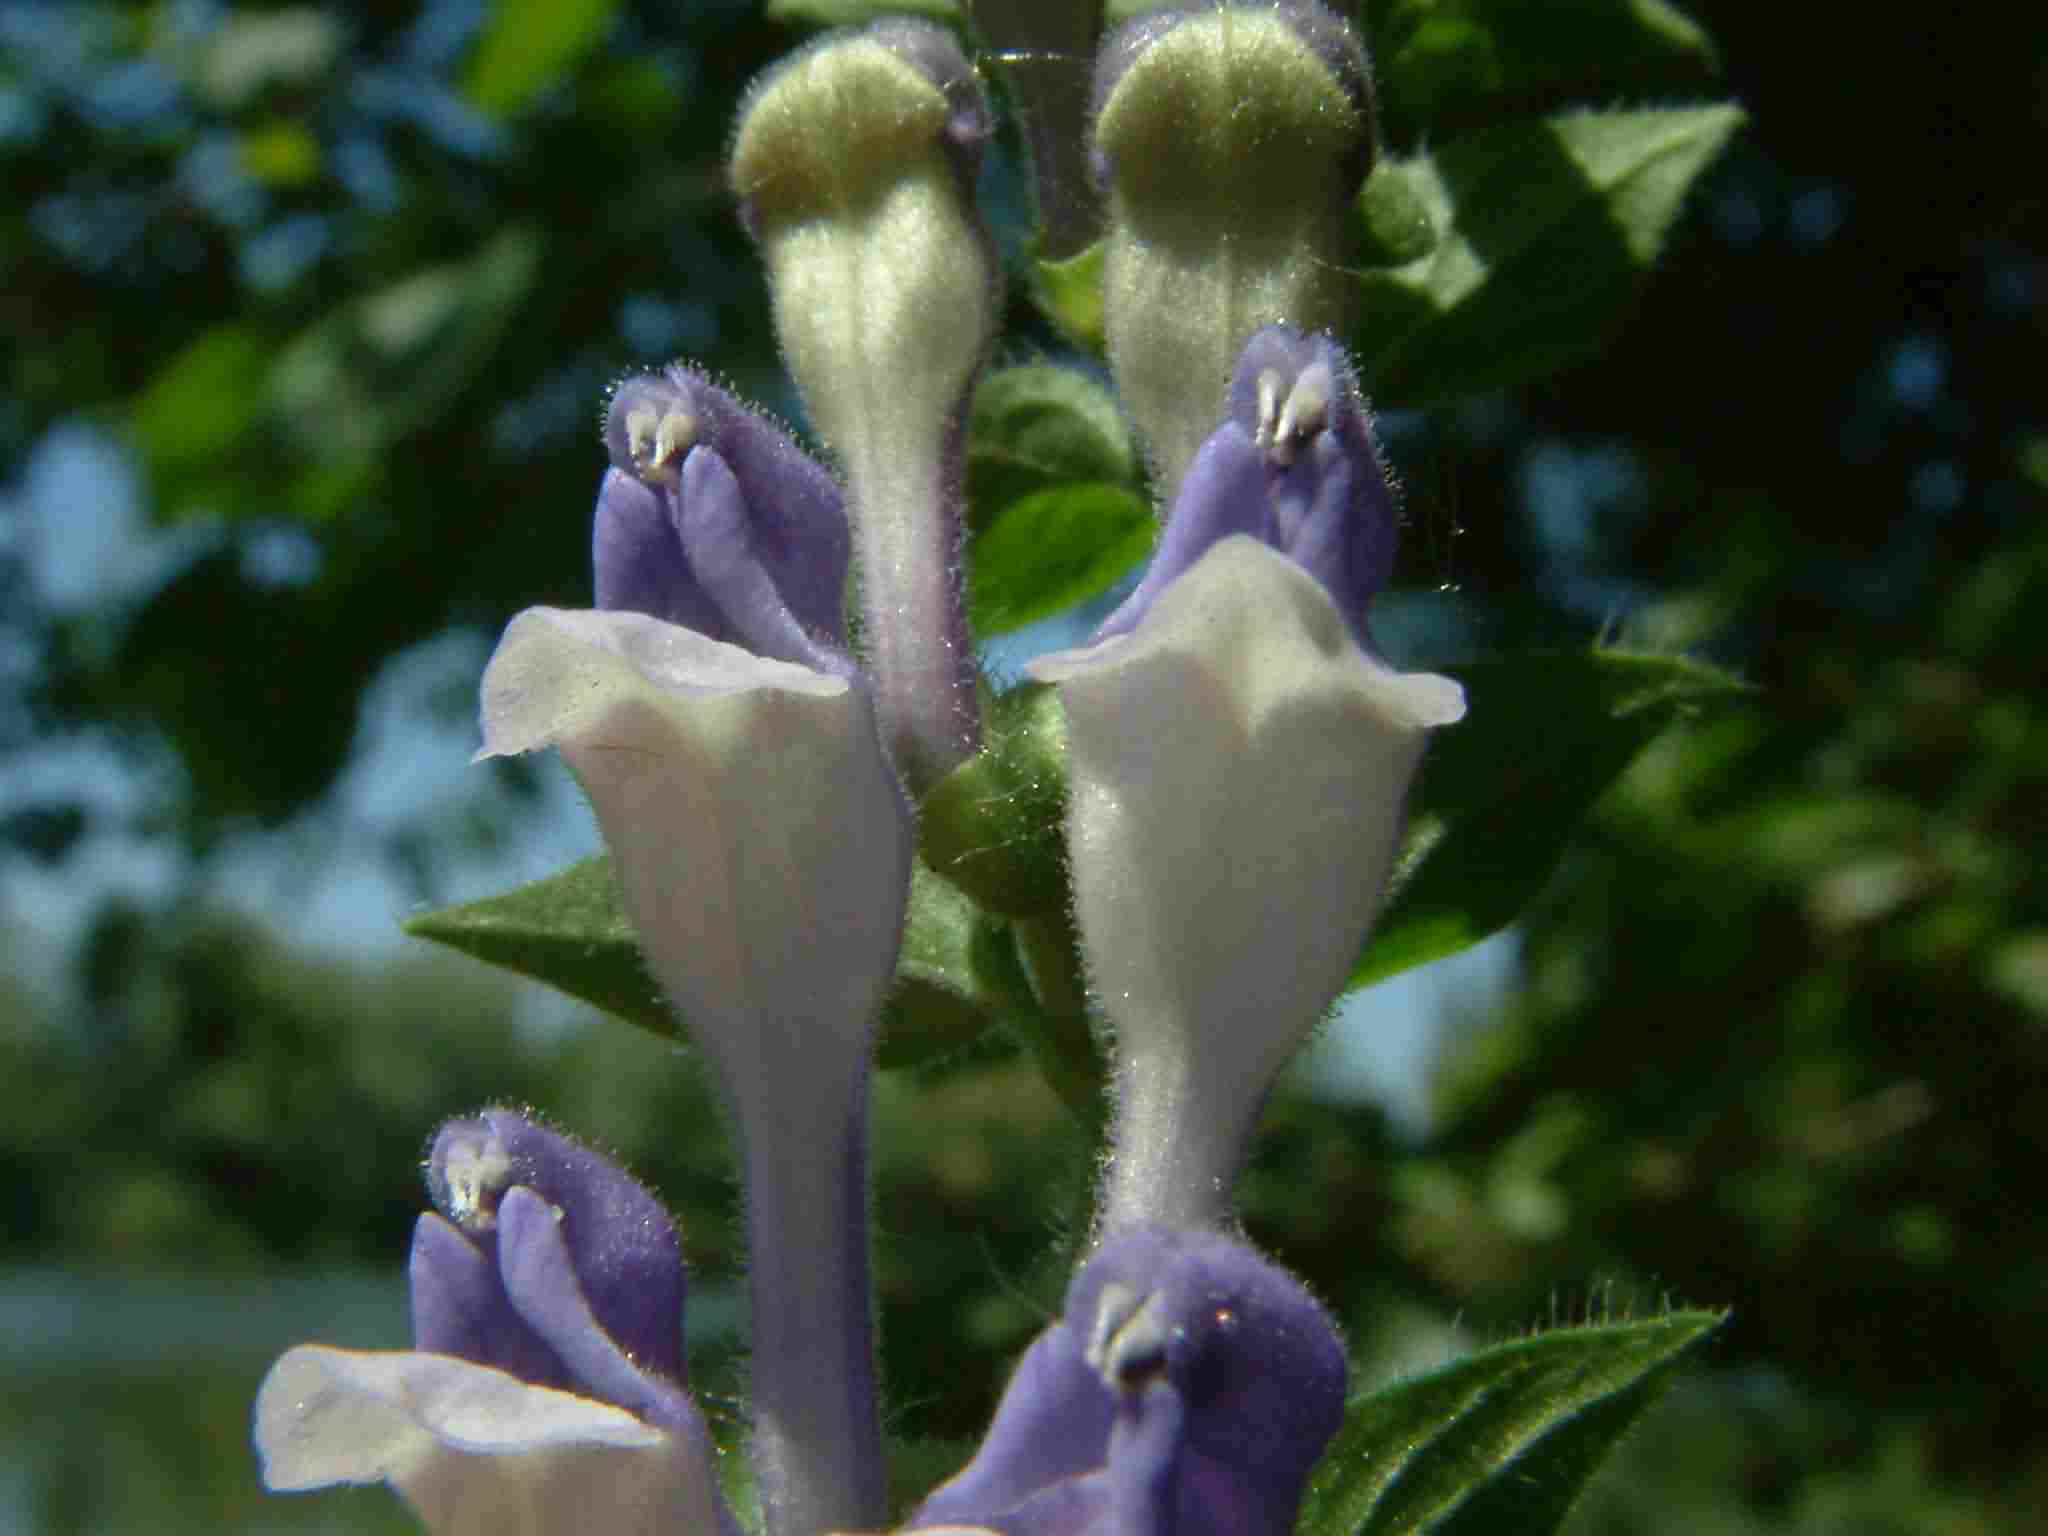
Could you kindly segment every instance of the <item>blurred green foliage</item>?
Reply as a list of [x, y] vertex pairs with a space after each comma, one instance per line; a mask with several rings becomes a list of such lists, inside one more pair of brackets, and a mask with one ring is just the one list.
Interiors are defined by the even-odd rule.
[[[2048, 588], [2040, 346], [2047, 306], [2037, 22], [1990, 11], [1844, 21], [1824, 7], [1369, 0], [1391, 173], [1360, 209], [1369, 289], [1438, 259], [1434, 201], [1461, 165], [1498, 219], [1520, 214], [1488, 146], [1584, 107], [1685, 109], [1732, 94], [1750, 123], [1641, 291], [1612, 298], [1598, 347], [1534, 355], [1481, 327], [1448, 359], [1429, 342], [1364, 334], [1368, 385], [1385, 423], [1406, 486], [1408, 611], [1467, 647], [1580, 644], [1610, 624], [1649, 650], [1698, 649], [1755, 685], [1751, 702], [1668, 734], [1603, 803], [1523, 931], [1524, 984], [1502, 1011], [1460, 1021], [1421, 1137], [1293, 1087], [1277, 1097], [1243, 1191], [1249, 1231], [1311, 1279], [1380, 1377], [1563, 1315], [1655, 1315], [1663, 1300], [1733, 1309], [1729, 1325], [1578, 1509], [1578, 1532], [1965, 1533], [2032, 1529], [2048, 1499], [2042, 1101], [2048, 1034], [2048, 900], [2040, 873], [2048, 750], [2032, 638]], [[171, 851], [180, 876], [161, 900], [106, 900], [54, 968], [33, 923], [6, 937], [0, 1004], [0, 1226], [16, 1337], [32, 1338], [43, 1295], [188, 1295], [372, 1267], [396, 1298], [422, 1146], [437, 1118], [493, 1099], [528, 1102], [625, 1155], [678, 1210], [694, 1269], [697, 1378], [722, 1429], [733, 1427], [735, 1212], [720, 1118], [686, 1052], [593, 1019], [534, 1026], [533, 1004], [466, 961], [304, 953], [201, 895], [234, 837], [315, 816], [351, 757], [366, 688], [419, 641], [539, 602], [582, 602], [597, 400], [610, 377], [685, 351], [785, 412], [757, 269], [725, 199], [720, 161], [739, 89], [799, 35], [747, 4], [171, 6], [80, 2], [9, 9], [0, 36], [1, 481], [18, 488], [52, 430], [81, 420], [115, 436], [141, 467], [149, 574], [83, 605], [54, 598], [13, 527], [0, 540], [0, 834], [7, 871], [87, 872], [120, 838]], [[1062, 1047], [975, 1029], [919, 1041], [877, 1083], [877, 1270], [896, 1429], [932, 1438], [935, 1465], [981, 1428], [1007, 1361], [1056, 1306], [1093, 1168], [1085, 1120], [1036, 1067]], [[318, 1501], [263, 1500], [242, 1440], [261, 1356], [202, 1346], [166, 1366], [160, 1313], [119, 1361], [14, 1361], [0, 1390], [0, 1505], [40, 1532], [407, 1528], [381, 1491]], [[529, 805], [530, 776], [501, 766], [502, 803], [361, 833], [425, 899]], [[969, 463], [987, 538], [1064, 519], [1029, 456]], [[112, 802], [31, 766], [48, 742], [83, 738], [135, 767], [140, 790]], [[976, 600], [996, 623], [1098, 578], [1054, 565]], [[1018, 274], [1009, 363], [1061, 347]], [[1104, 417], [1092, 480], [1129, 491], [1136, 465]], [[255, 555], [280, 532], [311, 549], [305, 570], [280, 578]], [[1537, 244], [1517, 283], [1569, 276], [1574, 246]], [[945, 963], [976, 940], [967, 921], [927, 936]], [[1062, 289], [1085, 332], [1086, 280]]]

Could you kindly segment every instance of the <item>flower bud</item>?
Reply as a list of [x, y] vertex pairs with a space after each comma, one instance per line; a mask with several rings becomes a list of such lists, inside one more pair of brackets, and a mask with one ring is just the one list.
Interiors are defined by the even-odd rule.
[[1165, 500], [1170, 506], [1198, 446], [1217, 418], [1232, 367], [1253, 331], [1280, 322], [1305, 330], [1342, 328], [1350, 289], [1343, 262], [1346, 209], [1370, 166], [1374, 140], [1372, 99], [1363, 51], [1349, 27], [1310, 0], [1230, 5], [1138, 17], [1109, 41], [1098, 67], [1093, 156], [1109, 205], [1104, 287], [1106, 337], [1120, 393], [1148, 444]]
[[816, 429], [844, 470], [860, 561], [868, 654], [885, 741], [915, 791], [970, 756], [978, 738], [975, 662], [966, 632], [959, 558], [964, 419], [972, 382], [999, 318], [999, 265], [972, 203], [972, 177], [993, 122], [974, 72], [942, 28], [888, 21], [858, 33], [833, 33], [764, 77], [742, 111], [731, 163], [732, 180], [767, 262], [778, 337]]
[[1187, 1227], [1226, 1222], [1236, 1173], [1269, 1084], [1339, 992], [1363, 942], [1394, 856], [1403, 800], [1430, 728], [1462, 716], [1462, 690], [1446, 678], [1395, 674], [1363, 651], [1321, 585], [1291, 561], [1262, 543], [1237, 535], [1216, 544], [1163, 592], [1130, 633], [1034, 662], [1032, 675], [1059, 687], [1072, 753], [1068, 833], [1075, 905], [1089, 975], [1114, 1031], [1116, 1107], [1101, 1229], [1148, 1222]]

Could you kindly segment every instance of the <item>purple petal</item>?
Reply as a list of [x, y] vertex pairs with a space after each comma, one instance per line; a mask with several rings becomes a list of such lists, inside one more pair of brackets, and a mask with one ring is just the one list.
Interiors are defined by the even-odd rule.
[[426, 1213], [416, 1224], [409, 1269], [414, 1346], [419, 1351], [454, 1356], [497, 1369], [531, 1384], [567, 1390], [574, 1384], [571, 1372], [522, 1319], [508, 1298], [495, 1261], [437, 1213]]
[[1325, 1313], [1293, 1277], [1221, 1233], [1136, 1226], [1111, 1234], [1070, 1286], [1065, 1316], [1036, 1340], [1005, 1393], [993, 1426], [972, 1463], [917, 1510], [908, 1527], [981, 1526], [1017, 1536], [1281, 1536], [1291, 1529], [1308, 1474], [1341, 1420], [1347, 1374], [1343, 1347]]
[[1245, 427], [1227, 420], [1203, 445], [1192, 462], [1148, 568], [1137, 589], [1097, 628], [1095, 640], [1131, 631], [1168, 586], [1225, 537], [1242, 533], [1269, 545], [1275, 542], [1271, 511], [1267, 501], [1268, 466]]
[[792, 609], [757, 548], [748, 506], [729, 464], [713, 449], [701, 446], [690, 454], [682, 472], [680, 534], [691, 571], [729, 624], [734, 641], [761, 656], [795, 662], [823, 672], [852, 675], [851, 659], [812, 638]]
[[694, 373], [671, 368], [670, 379], [687, 381], [693, 399], [707, 422], [702, 441], [726, 461], [742, 489], [751, 515], [754, 548], [796, 620], [810, 633], [844, 643], [846, 588], [851, 555], [851, 535], [839, 486], [829, 473], [768, 419]]
[[1366, 621], [1370, 605], [1390, 577], [1398, 540], [1398, 522], [1391, 483], [1378, 452], [1350, 364], [1333, 339], [1272, 325], [1254, 334], [1240, 355], [1227, 397], [1226, 419], [1196, 453], [1165, 523], [1158, 548], [1137, 590], [1097, 629], [1097, 640], [1131, 631], [1170, 585], [1225, 537], [1245, 534], [1284, 554], [1318, 580], [1363, 649], [1370, 650]]
[[[1158, 1338], [1165, 1379], [1178, 1389], [1186, 1406], [1186, 1459], [1180, 1480], [1180, 1536], [1252, 1532], [1281, 1536], [1290, 1529], [1309, 1472], [1341, 1421], [1347, 1370], [1342, 1343], [1322, 1308], [1291, 1275], [1218, 1232], [1135, 1228], [1112, 1235], [1070, 1289], [1067, 1317], [1093, 1319], [1089, 1331], [1106, 1337], [1100, 1358], [1113, 1362], [1121, 1336], [1141, 1328]], [[1235, 1507], [1244, 1523], [1225, 1517]]]
[[[744, 638], [770, 608], [785, 610], [799, 638], [820, 637], [836, 648], [844, 643], [844, 608], [851, 542], [840, 489], [830, 475], [766, 418], [695, 372], [673, 366], [660, 374], [631, 377], [614, 388], [603, 433], [612, 468], [601, 493], [593, 545], [598, 607], [648, 613], [722, 639]], [[708, 481], [690, 472], [706, 451], [720, 459], [724, 474]], [[708, 486], [722, 500], [707, 508], [693, 507], [693, 496]], [[751, 572], [749, 580], [736, 589], [729, 578], [736, 567]], [[763, 653], [790, 660], [807, 660], [785, 647]], [[766, 607], [759, 589], [764, 583], [776, 601]]]
[[1184, 1521], [1176, 1517], [1191, 1502], [1180, 1476], [1185, 1440], [1186, 1410], [1181, 1393], [1168, 1381], [1156, 1380], [1121, 1406], [1108, 1450], [1109, 1520], [1106, 1536], [1170, 1536], [1184, 1524], [1190, 1531], [1204, 1528], [1209, 1510], [1196, 1504], [1196, 1519]]
[[451, 1121], [437, 1136], [429, 1161], [429, 1182], [437, 1205], [466, 1235], [498, 1256], [500, 1202], [514, 1188], [525, 1187], [563, 1213], [562, 1233], [576, 1280], [602, 1330], [632, 1359], [680, 1383], [684, 1378], [681, 1344], [683, 1285], [680, 1246], [672, 1223], [658, 1202], [632, 1178], [598, 1154], [510, 1110], [487, 1110], [479, 1119]]
[[929, 1496], [908, 1523], [909, 1527], [989, 1522], [996, 1514], [1021, 1507], [1035, 1492], [1078, 1479], [1104, 1463], [1115, 1410], [1114, 1399], [1092, 1367], [1084, 1361], [1082, 1345], [1065, 1322], [1056, 1322], [1040, 1334], [1025, 1354], [1005, 1390], [989, 1432], [969, 1466]]
[[1273, 325], [1254, 334], [1240, 357], [1229, 392], [1228, 415], [1250, 432], [1269, 462], [1275, 536], [1269, 541], [1317, 577], [1363, 643], [1367, 608], [1390, 577], [1398, 541], [1398, 520], [1390, 481], [1377, 449], [1352, 368], [1342, 349], [1331, 338]]
[[682, 542], [672, 518], [672, 497], [620, 470], [612, 468], [603, 479], [593, 520], [592, 549], [595, 602], [600, 609], [643, 613], [728, 641], [733, 632], [715, 602], [702, 588], [684, 556]]
[[679, 1374], [655, 1375], [624, 1353], [594, 1317], [572, 1258], [565, 1230], [574, 1218], [554, 1208], [530, 1189], [518, 1186], [505, 1195], [499, 1210], [499, 1268], [511, 1306], [533, 1331], [566, 1363], [582, 1393], [620, 1406], [645, 1421], [670, 1430], [698, 1424], [697, 1414], [678, 1383]]

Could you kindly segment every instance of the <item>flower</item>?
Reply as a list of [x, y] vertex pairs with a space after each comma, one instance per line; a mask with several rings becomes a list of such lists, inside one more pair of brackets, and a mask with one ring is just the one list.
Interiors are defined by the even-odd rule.
[[683, 1270], [674, 1226], [651, 1194], [599, 1155], [509, 1109], [447, 1124], [435, 1138], [427, 1176], [438, 1210], [417, 1223], [410, 1269], [415, 1350], [370, 1353], [301, 1345], [278, 1360], [258, 1393], [255, 1433], [266, 1485], [277, 1491], [379, 1481], [390, 1482], [434, 1533], [600, 1529], [634, 1535], [678, 1531], [737, 1533], [712, 1476], [710, 1437], [685, 1387], [682, 1335]]
[[1068, 842], [1084, 961], [1117, 1038], [1116, 1117], [1101, 1219], [1105, 1230], [1140, 1221], [1194, 1227], [1226, 1221], [1235, 1174], [1270, 1082], [1340, 991], [1379, 903], [1395, 852], [1404, 798], [1430, 729], [1463, 715], [1463, 692], [1448, 678], [1394, 673], [1364, 646], [1366, 609], [1391, 565], [1395, 535], [1390, 494], [1346, 365], [1333, 343], [1275, 327], [1252, 337], [1235, 372], [1230, 414], [1196, 455], [1146, 578], [1086, 648], [1039, 659], [1032, 675], [1058, 686], [1070, 733], [1071, 777]]
[[982, 1446], [966, 1468], [925, 1500], [906, 1528], [970, 1526], [1021, 1536], [1279, 1536], [1291, 1531], [1308, 1473], [1341, 1421], [1347, 1376], [1343, 1344], [1322, 1309], [1295, 1279], [1223, 1234], [1131, 1227], [1108, 1239], [1070, 1285], [1063, 1318], [1041, 1333], [1018, 1365]]
[[845, 567], [845, 531], [832, 481], [775, 431], [690, 374], [674, 371], [615, 392], [606, 437], [615, 462], [601, 487], [594, 543], [600, 601], [632, 601], [655, 611], [530, 609], [513, 619], [482, 680], [483, 757], [559, 747], [591, 798], [648, 964], [715, 1068], [742, 1135], [751, 1252], [757, 1463], [770, 1530], [784, 1532], [878, 1524], [882, 1511], [881, 1453], [874, 1392], [865, 1224], [865, 1089], [876, 1021], [895, 968], [910, 883], [911, 809], [880, 741], [868, 680], [843, 653], [837, 608]]

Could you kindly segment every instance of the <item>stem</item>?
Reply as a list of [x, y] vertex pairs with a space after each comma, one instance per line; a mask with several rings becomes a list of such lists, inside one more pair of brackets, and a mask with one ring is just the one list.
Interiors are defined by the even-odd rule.
[[880, 1529], [886, 1522], [885, 1471], [879, 1428], [868, 1249], [865, 1153], [865, 1071], [840, 1103], [817, 1103], [808, 1114], [784, 1091], [760, 1095], [741, 1117], [745, 1148], [753, 1352], [754, 1461], [768, 1536], [818, 1536], [824, 1532]]

